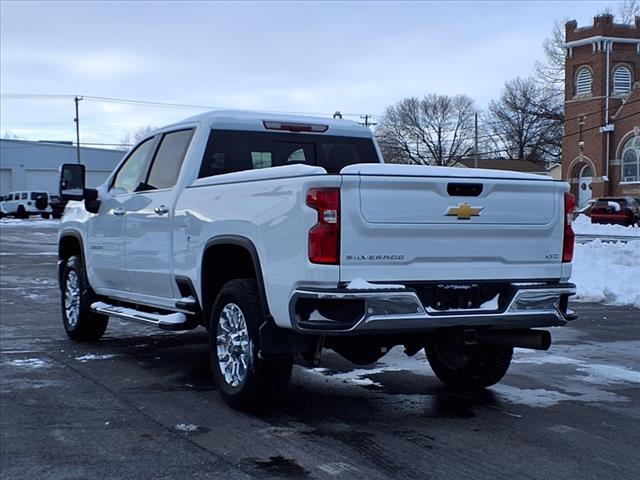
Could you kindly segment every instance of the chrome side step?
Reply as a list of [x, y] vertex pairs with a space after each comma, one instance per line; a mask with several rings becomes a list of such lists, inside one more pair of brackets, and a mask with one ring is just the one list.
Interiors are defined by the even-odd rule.
[[189, 330], [194, 328], [194, 324], [188, 318], [184, 313], [170, 313], [166, 314], [142, 312], [133, 308], [111, 305], [104, 302], [95, 302], [90, 306], [94, 312], [105, 315], [116, 317], [121, 319], [134, 321], [150, 325], [153, 325], [166, 330]]

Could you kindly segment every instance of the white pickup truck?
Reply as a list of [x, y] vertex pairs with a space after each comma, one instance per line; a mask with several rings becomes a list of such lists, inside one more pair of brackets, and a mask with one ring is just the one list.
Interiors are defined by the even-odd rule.
[[513, 347], [547, 349], [551, 343], [548, 331], [531, 328], [561, 326], [576, 317], [566, 306], [576, 287], [569, 283], [574, 237], [571, 225], [574, 202], [566, 184], [543, 176], [502, 171], [384, 164], [371, 131], [349, 121], [255, 113], [218, 111], [197, 116], [152, 133], [127, 154], [104, 185], [95, 190], [85, 188], [83, 165], [61, 166], [61, 196], [69, 201], [59, 231], [59, 271], [64, 327], [74, 340], [97, 340], [104, 332], [111, 316], [177, 330], [206, 326], [209, 333], [212, 370], [223, 398], [234, 407], [246, 407], [284, 389], [290, 379], [294, 353], [314, 364], [323, 348], [331, 349], [356, 364], [372, 364], [394, 346], [403, 345], [410, 356], [424, 348], [433, 371], [446, 384], [455, 388], [482, 388], [500, 381], [510, 365]]

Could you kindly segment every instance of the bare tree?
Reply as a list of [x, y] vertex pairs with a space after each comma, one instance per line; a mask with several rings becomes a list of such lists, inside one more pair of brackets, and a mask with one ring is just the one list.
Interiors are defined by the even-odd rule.
[[486, 121], [494, 151], [498, 152], [504, 157], [549, 163], [557, 160], [560, 154], [563, 126], [563, 107], [562, 102], [551, 87], [541, 85], [532, 77], [524, 79], [519, 78], [506, 82], [499, 100], [490, 102], [489, 109]]
[[618, 5], [618, 15], [620, 23], [629, 24], [634, 24], [636, 17], [640, 16], [640, 0], [625, 0]]
[[545, 57], [545, 62], [536, 61], [535, 66], [535, 70], [538, 77], [544, 84], [556, 90], [560, 95], [564, 89], [565, 71], [565, 50], [563, 46], [565, 42], [565, 23], [569, 20], [565, 18], [560, 20], [555, 20], [550, 36], [543, 41], [543, 49]]
[[452, 165], [472, 151], [473, 146], [475, 105], [473, 99], [464, 95], [451, 96], [431, 94], [421, 99], [413, 97], [403, 99], [393, 106], [388, 106], [375, 131], [385, 160], [390, 163], [406, 163], [445, 166]]
[[140, 127], [131, 133], [127, 133], [121, 140], [119, 149], [124, 150], [129, 150], [132, 146], [136, 144], [158, 128], [150, 126], [146, 126], [144, 127]]

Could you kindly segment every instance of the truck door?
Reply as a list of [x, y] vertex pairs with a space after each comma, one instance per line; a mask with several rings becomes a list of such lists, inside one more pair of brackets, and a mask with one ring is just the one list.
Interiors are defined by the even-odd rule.
[[144, 190], [138, 192], [127, 205], [125, 229], [125, 264], [132, 293], [157, 297], [171, 298], [175, 296], [172, 264], [173, 240], [173, 216], [177, 193], [175, 187], [183, 161], [195, 129], [183, 129], [163, 134], [151, 164], [144, 186]]
[[145, 174], [150, 154], [156, 142], [155, 138], [151, 138], [140, 144], [136, 149], [131, 152], [119, 169], [107, 193], [100, 198], [101, 202], [98, 213], [89, 220], [87, 249], [89, 273], [91, 285], [96, 289], [108, 289], [120, 291], [127, 291], [131, 288], [125, 271], [124, 252], [124, 235], [127, 209], [134, 200], [141, 179]]

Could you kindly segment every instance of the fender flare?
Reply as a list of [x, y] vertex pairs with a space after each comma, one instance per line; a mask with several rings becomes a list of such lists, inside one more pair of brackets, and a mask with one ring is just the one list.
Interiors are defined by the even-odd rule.
[[[82, 258], [83, 263], [85, 267], [85, 272], [87, 271], [86, 260], [84, 248], [84, 244], [82, 236], [78, 231], [74, 230], [67, 230], [62, 232], [58, 240], [58, 253], [57, 270], [57, 274], [59, 286], [62, 290], [62, 274], [64, 266], [65, 261], [61, 257], [61, 249], [60, 249], [63, 239], [70, 237], [72, 237], [76, 239], [80, 245], [80, 254]], [[88, 284], [88, 277], [87, 282]]]
[[[266, 317], [271, 319], [264, 283], [264, 277], [262, 271], [260, 260], [257, 250], [253, 242], [246, 237], [238, 235], [222, 235], [211, 238], [207, 241], [203, 248], [200, 260], [201, 267], [204, 262], [204, 258], [205, 254], [210, 247], [217, 245], [233, 245], [242, 247], [248, 251], [252, 260], [253, 265], [256, 276], [257, 283], [260, 300]], [[201, 272], [200, 284], [201, 288], [201, 296], [204, 291], [204, 277]]]

